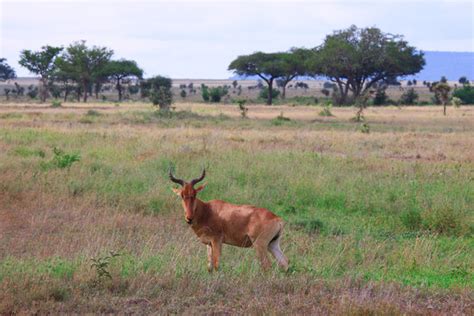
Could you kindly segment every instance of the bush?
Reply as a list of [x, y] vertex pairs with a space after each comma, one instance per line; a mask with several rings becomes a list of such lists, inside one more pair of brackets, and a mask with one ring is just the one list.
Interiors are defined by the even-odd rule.
[[401, 95], [400, 100], [400, 104], [405, 105], [411, 105], [416, 104], [417, 101], [419, 96], [418, 95], [414, 88], [410, 88]]
[[180, 95], [183, 99], [186, 98], [187, 94], [185, 90], [181, 90]]
[[54, 99], [51, 104], [51, 107], [54, 108], [58, 108], [62, 106], [62, 104], [59, 100], [55, 99]]
[[457, 97], [453, 97], [451, 101], [451, 102], [454, 107], [459, 108], [462, 103], [462, 100], [461, 99]]
[[[261, 99], [265, 99], [265, 101], [268, 97], [269, 92], [269, 88], [267, 87], [263, 87], [260, 91], [259, 96]], [[272, 89], [272, 98], [275, 99], [280, 95], [280, 91], [277, 89]]]
[[74, 162], [76, 162], [80, 161], [80, 155], [78, 154], [68, 154], [61, 150], [55, 147], [53, 150], [54, 156], [52, 162], [52, 164], [59, 168], [63, 169], [66, 168], [70, 168]]
[[209, 89], [210, 102], [216, 102], [214, 103], [220, 102], [222, 97], [228, 94], [228, 87], [226, 86], [219, 86], [217, 87], [213, 87]]
[[377, 88], [373, 101], [373, 105], [383, 105], [387, 103], [388, 101], [388, 97], [384, 88], [379, 88], [378, 90]]
[[204, 85], [206, 84], [201, 84], [201, 93], [202, 97], [205, 102], [209, 102], [210, 98], [209, 90], [208, 86]]
[[328, 103], [328, 104], [323, 106], [323, 109], [319, 112], [319, 116], [329, 117], [333, 116], [332, 111], [331, 113], [332, 103]]
[[172, 94], [171, 90], [172, 84], [172, 80], [169, 78], [161, 76], [155, 76], [140, 83], [142, 97], [149, 97], [154, 106], [159, 105], [160, 109], [164, 110], [168, 110], [172, 102]]
[[453, 93], [452, 94], [453, 97], [459, 98], [462, 102], [464, 104], [474, 104], [474, 86], [473, 86], [466, 84], [461, 88], [455, 89]]

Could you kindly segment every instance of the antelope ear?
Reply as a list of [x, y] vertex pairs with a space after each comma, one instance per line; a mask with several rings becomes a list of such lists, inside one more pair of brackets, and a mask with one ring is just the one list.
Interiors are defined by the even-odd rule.
[[205, 183], [203, 184], [194, 190], [196, 190], [196, 192], [199, 192], [203, 190], [207, 184], [208, 183]]
[[181, 189], [177, 188], [171, 188], [173, 192], [179, 196], [181, 195]]

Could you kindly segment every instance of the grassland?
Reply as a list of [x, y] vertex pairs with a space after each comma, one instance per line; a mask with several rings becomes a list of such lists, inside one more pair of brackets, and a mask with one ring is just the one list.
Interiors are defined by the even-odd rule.
[[[298, 314], [468, 314], [473, 313], [474, 265], [474, 107], [450, 108], [445, 118], [440, 107], [368, 108], [365, 114], [370, 133], [361, 133], [361, 124], [350, 121], [355, 109], [332, 109], [334, 117], [320, 117], [318, 107], [251, 106], [248, 119], [241, 119], [236, 106], [211, 106], [199, 104], [177, 104], [173, 114], [160, 114], [145, 104], [125, 104], [118, 107], [105, 104], [69, 104], [57, 109], [15, 103], [0, 105], [0, 314], [19, 313], [95, 313]], [[178, 175], [185, 178], [195, 177], [203, 165], [208, 166], [207, 187], [200, 196], [204, 200], [217, 198], [236, 203], [249, 203], [268, 208], [284, 218], [288, 225], [281, 245], [290, 260], [290, 272], [286, 274], [275, 268], [269, 273], [261, 272], [253, 250], [224, 246], [221, 271], [210, 275], [206, 271], [206, 251], [183, 221], [183, 212], [166, 174], [170, 164], [175, 165]], [[102, 263], [109, 276], [92, 264], [91, 258]], [[111, 251], [120, 255], [106, 259]]]

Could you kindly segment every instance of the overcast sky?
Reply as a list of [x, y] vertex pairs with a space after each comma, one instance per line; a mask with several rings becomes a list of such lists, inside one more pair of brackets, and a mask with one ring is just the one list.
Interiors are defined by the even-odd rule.
[[29, 76], [29, 72], [18, 65], [18, 57], [22, 49], [38, 50], [45, 44], [66, 46], [77, 40], [86, 40], [89, 45], [107, 46], [115, 51], [114, 58], [135, 59], [144, 70], [147, 77], [159, 74], [177, 78], [226, 78], [232, 75], [227, 69], [229, 63], [239, 55], [260, 51], [283, 51], [296, 46], [313, 47], [319, 45], [327, 34], [354, 24], [360, 27], [377, 26], [385, 32], [404, 35], [408, 42], [422, 50], [474, 52], [474, 40], [473, 1], [371, 1], [266, 1], [262, 0], [242, 1], [95, 1], [44, 1], [0, 0], [0, 57], [4, 57], [16, 69], [18, 76]]

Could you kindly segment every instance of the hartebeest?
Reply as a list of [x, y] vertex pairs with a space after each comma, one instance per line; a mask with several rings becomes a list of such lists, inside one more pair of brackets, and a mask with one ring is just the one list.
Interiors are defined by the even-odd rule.
[[188, 182], [174, 177], [170, 168], [169, 175], [172, 182], [179, 184], [182, 188], [173, 188], [174, 192], [181, 197], [185, 215], [185, 219], [203, 244], [207, 245], [208, 261], [208, 271], [217, 270], [221, 253], [222, 243], [240, 247], [254, 247], [262, 266], [265, 270], [269, 268], [271, 264], [268, 258], [267, 250], [273, 255], [282, 269], [288, 271], [288, 260], [280, 249], [280, 241], [284, 224], [281, 218], [266, 209], [248, 205], [237, 205], [218, 200], [212, 200], [208, 202], [202, 201], [195, 196], [204, 189], [205, 184], [194, 189], [194, 185], [203, 180], [205, 176], [204, 168], [201, 176]]

